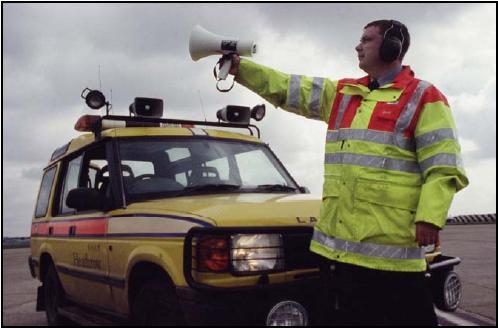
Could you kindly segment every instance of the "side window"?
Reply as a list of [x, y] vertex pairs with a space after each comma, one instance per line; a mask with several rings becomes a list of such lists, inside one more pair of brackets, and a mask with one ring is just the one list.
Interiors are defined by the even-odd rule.
[[[89, 159], [90, 163], [88, 169], [88, 177], [85, 176], [86, 170], [85, 171], [86, 166], [83, 166], [82, 172], [84, 177], [86, 178], [88, 182], [86, 187], [98, 189], [102, 184], [104, 177], [108, 179], [107, 161], [105, 160], [97, 160]], [[88, 161], [84, 162], [88, 164]]]
[[35, 213], [35, 217], [44, 217], [47, 213], [50, 194], [52, 185], [55, 175], [56, 167], [52, 167], [46, 171], [43, 176], [41, 185], [37, 200]]
[[110, 198], [111, 194], [111, 187], [108, 166], [108, 162], [106, 158], [105, 145], [99, 145], [88, 150], [84, 153], [66, 163], [64, 179], [62, 185], [61, 193], [59, 199], [58, 214], [63, 215], [74, 214], [76, 210], [67, 206], [66, 202], [68, 194], [72, 189], [79, 188], [90, 188], [98, 190], [101, 194], [103, 199]]
[[77, 188], [79, 184], [78, 185], [80, 175], [81, 163], [82, 163], [83, 155], [80, 156], [70, 161], [67, 165], [66, 174], [64, 180], [62, 193], [60, 205], [60, 212], [61, 214], [74, 212], [74, 209], [67, 206], [66, 203], [67, 196], [70, 190]]
[[89, 169], [88, 176], [88, 185], [87, 187], [91, 188], [95, 188], [96, 176], [99, 170], [99, 167], [92, 163]]
[[78, 183], [78, 187], [86, 187], [96, 189], [99, 191], [103, 198], [109, 198], [111, 194], [111, 188], [108, 162], [106, 156], [105, 145], [102, 144], [90, 149], [84, 153], [80, 177]]

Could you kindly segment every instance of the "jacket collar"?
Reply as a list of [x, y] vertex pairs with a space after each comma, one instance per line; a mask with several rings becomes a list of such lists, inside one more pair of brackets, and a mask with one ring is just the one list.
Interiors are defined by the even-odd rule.
[[[405, 89], [410, 82], [413, 81], [415, 75], [413, 71], [411, 70], [410, 66], [402, 66], [402, 70], [398, 73], [392, 82], [393, 83], [390, 87], [390, 88], [401, 89]], [[354, 84], [364, 85], [362, 86], [368, 87], [369, 82], [370, 80], [369, 76], [366, 76], [361, 78], [354, 80]]]
[[411, 70], [410, 66], [403, 66], [401, 72], [394, 78], [393, 83], [393, 88], [401, 89], [405, 89], [408, 85], [411, 82], [415, 79], [415, 75], [414, 71]]

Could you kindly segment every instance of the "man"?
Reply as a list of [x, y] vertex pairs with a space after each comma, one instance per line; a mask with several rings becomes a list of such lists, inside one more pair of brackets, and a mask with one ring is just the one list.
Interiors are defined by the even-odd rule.
[[378, 20], [366, 25], [357, 48], [359, 67], [369, 75], [360, 79], [343, 79], [338, 81], [285, 74], [232, 55], [231, 73], [237, 82], [256, 92], [274, 105], [309, 118], [322, 120], [328, 124], [325, 152], [325, 175], [320, 220], [315, 226], [311, 250], [332, 261], [335, 266], [333, 281], [338, 284], [339, 308], [343, 310], [342, 324], [373, 326], [383, 325], [434, 326], [437, 322], [424, 274], [427, 266], [422, 246], [438, 243], [440, 229], [444, 227], [454, 193], [469, 184], [460, 160], [460, 147], [457, 140], [454, 122], [445, 96], [429, 83], [416, 78], [409, 66], [402, 66], [402, 61], [410, 43], [409, 31], [402, 23], [391, 20]]

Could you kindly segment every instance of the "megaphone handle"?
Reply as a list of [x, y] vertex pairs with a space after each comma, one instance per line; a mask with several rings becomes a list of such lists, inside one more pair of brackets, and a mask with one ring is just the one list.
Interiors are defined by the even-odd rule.
[[223, 64], [220, 68], [218, 75], [218, 80], [225, 80], [227, 77], [232, 63], [231, 59], [227, 58], [225, 59], [224, 60]]
[[218, 91], [223, 92], [227, 92], [231, 90], [233, 88], [235, 80], [232, 80], [232, 83], [230, 87], [226, 89], [224, 89], [220, 88], [220, 81], [221, 81], [223, 80], [218, 80], [216, 84], [216, 87]]
[[[232, 63], [230, 54], [224, 54], [219, 60], [215, 66], [214, 65], [213, 72], [214, 76], [217, 81], [216, 86], [217, 90], [221, 92], [226, 92], [230, 91], [233, 87], [235, 82], [233, 79], [231, 86], [227, 89], [222, 89], [219, 85], [221, 80], [226, 80], [227, 77]], [[219, 64], [220, 66], [218, 74], [216, 71], [216, 68]]]

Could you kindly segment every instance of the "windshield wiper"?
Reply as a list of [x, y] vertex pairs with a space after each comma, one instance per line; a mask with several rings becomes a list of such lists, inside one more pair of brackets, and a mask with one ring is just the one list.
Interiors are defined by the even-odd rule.
[[202, 192], [223, 191], [230, 191], [240, 189], [241, 185], [229, 184], [203, 184], [201, 185], [197, 185], [186, 187], [176, 195], [184, 195], [189, 194], [193, 192], [197, 192], [201, 191]]
[[257, 188], [258, 190], [271, 191], [278, 191], [287, 192], [296, 191], [297, 189], [293, 187], [281, 184], [264, 184], [262, 185], [258, 185]]

